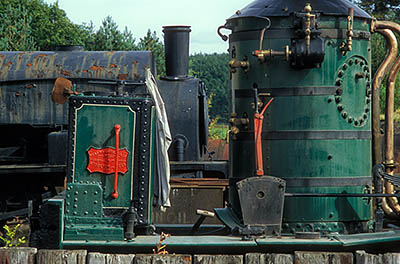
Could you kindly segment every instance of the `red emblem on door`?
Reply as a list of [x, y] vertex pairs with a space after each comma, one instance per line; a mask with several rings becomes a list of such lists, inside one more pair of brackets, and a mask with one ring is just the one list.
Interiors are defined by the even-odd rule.
[[[87, 168], [90, 173], [97, 172], [108, 174], [115, 173], [116, 169], [115, 167], [116, 157], [116, 150], [113, 148], [108, 148], [100, 149], [90, 148], [88, 151], [89, 159], [89, 163]], [[128, 155], [128, 151], [124, 149], [118, 151], [118, 172], [123, 174], [128, 171], [127, 162]]]

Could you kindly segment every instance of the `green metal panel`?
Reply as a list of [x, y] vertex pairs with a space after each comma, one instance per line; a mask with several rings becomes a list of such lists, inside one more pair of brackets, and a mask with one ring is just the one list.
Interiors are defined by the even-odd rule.
[[[342, 92], [328, 95], [276, 96], [264, 116], [263, 129], [263, 161], [265, 174], [290, 180], [309, 178], [340, 178], [347, 180], [349, 185], [336, 186], [328, 181], [325, 186], [288, 186], [286, 191], [300, 193], [362, 193], [370, 190], [363, 184], [356, 185], [349, 179], [366, 178], [371, 176], [371, 125], [370, 116], [371, 62], [369, 34], [370, 21], [366, 19], [354, 19], [354, 29], [359, 37], [353, 39], [352, 51], [343, 56], [339, 48], [341, 43], [346, 40], [347, 17], [320, 16], [319, 23], [324, 41], [325, 57], [321, 67], [309, 69], [294, 69], [281, 57], [267, 58], [267, 62], [261, 64], [252, 54], [260, 45], [259, 35], [262, 27], [260, 20], [249, 17], [236, 20], [230, 38], [230, 57], [240, 60], [248, 59], [250, 66], [248, 73], [239, 68], [232, 74], [231, 85], [236, 94], [256, 87], [270, 89], [283, 88], [340, 86]], [[308, 223], [318, 224], [320, 230], [344, 232], [343, 223], [348, 227], [350, 222], [366, 223], [372, 219], [370, 201], [360, 198], [286, 198], [284, 208], [284, 230], [290, 231], [292, 225]], [[238, 117], [251, 117], [248, 129], [242, 127], [238, 136], [231, 141], [231, 170], [230, 174], [233, 179], [246, 178], [255, 174], [255, 154], [253, 130], [254, 97], [234, 96], [234, 106]], [[291, 45], [293, 17], [271, 17], [271, 27], [266, 30], [262, 44], [264, 49], [283, 50], [285, 45]], [[233, 207], [238, 207], [238, 201], [232, 198]]]
[[[73, 180], [74, 183], [98, 183], [104, 187], [103, 196], [103, 206], [115, 208], [124, 207], [129, 207], [133, 192], [133, 177], [134, 170], [133, 165], [135, 126], [136, 113], [128, 106], [104, 105], [84, 105], [76, 111], [75, 141], [76, 146], [75, 151], [75, 162]], [[110, 174], [106, 174], [98, 172], [90, 173], [87, 168], [89, 162], [88, 157], [88, 152], [89, 148], [102, 149], [109, 147], [115, 149], [115, 134], [114, 127], [117, 123], [122, 127], [119, 136], [119, 149], [127, 149], [128, 153], [127, 163], [128, 171], [123, 175], [119, 172], [118, 183], [118, 191], [119, 195], [117, 199], [110, 198], [114, 187], [114, 173]]]

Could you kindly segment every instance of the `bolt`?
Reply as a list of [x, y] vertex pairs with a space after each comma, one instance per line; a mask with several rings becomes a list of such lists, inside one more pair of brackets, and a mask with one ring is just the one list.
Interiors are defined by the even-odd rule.
[[341, 111], [345, 108], [344, 107], [342, 104], [339, 104], [337, 107], [338, 110]]
[[351, 117], [349, 117], [348, 120], [349, 123], [352, 123], [353, 122], [353, 118]]
[[347, 112], [343, 112], [342, 115], [343, 118], [346, 118], [347, 116]]

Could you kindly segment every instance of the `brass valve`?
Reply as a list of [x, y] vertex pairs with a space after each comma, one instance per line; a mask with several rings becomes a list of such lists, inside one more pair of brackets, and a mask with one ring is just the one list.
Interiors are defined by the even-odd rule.
[[349, 8], [349, 14], [347, 18], [347, 39], [346, 43], [344, 40], [341, 44], [340, 49], [342, 56], [345, 56], [347, 52], [352, 50], [352, 38], [354, 34], [353, 33], [353, 26], [354, 14], [354, 10], [353, 8]]
[[311, 34], [311, 18], [313, 21], [313, 26], [315, 29], [315, 18], [316, 18], [315, 14], [311, 14], [312, 8], [310, 4], [308, 2], [304, 8], [306, 21], [305, 19], [305, 33], [306, 47], [306, 51], [308, 55], [310, 52]]
[[243, 126], [246, 130], [250, 122], [249, 118], [244, 117], [242, 118], [238, 118], [236, 113], [232, 113], [229, 122], [231, 126], [230, 133], [233, 135], [235, 135], [239, 133], [240, 131], [239, 126]]
[[249, 70], [250, 65], [248, 61], [247, 60], [239, 61], [233, 58], [234, 59], [231, 59], [229, 63], [230, 71], [231, 73], [235, 73], [237, 68], [242, 68], [246, 74]]
[[285, 46], [285, 50], [283, 51], [278, 51], [270, 49], [266, 50], [256, 50], [253, 52], [253, 56], [256, 56], [258, 59], [260, 63], [265, 63], [268, 57], [271, 58], [274, 56], [283, 56], [285, 57], [285, 61], [289, 61], [289, 57], [291, 54], [291, 50], [290, 52], [289, 46]]

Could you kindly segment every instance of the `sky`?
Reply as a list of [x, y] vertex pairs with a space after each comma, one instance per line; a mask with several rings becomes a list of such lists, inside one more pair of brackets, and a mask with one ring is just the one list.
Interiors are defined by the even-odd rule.
[[[229, 43], [223, 41], [216, 33], [218, 27], [224, 24], [226, 19], [233, 15], [237, 10], [241, 9], [253, 1], [251, 0], [150, 0], [152, 1], [140, 0], [58, 0], [59, 7], [64, 10], [71, 21], [78, 24], [93, 22], [97, 30], [104, 18], [110, 15], [118, 25], [120, 32], [124, 30], [125, 26], [132, 32], [137, 41], [147, 33], [148, 29], [157, 32], [157, 36], [163, 41], [162, 34], [162, 26], [169, 25], [190, 25], [192, 30], [190, 37], [190, 53], [211, 53], [215, 52], [219, 53], [226, 52]], [[57, 0], [44, 0], [49, 4], [57, 2]], [[225, 31], [226, 35], [230, 31]]]

